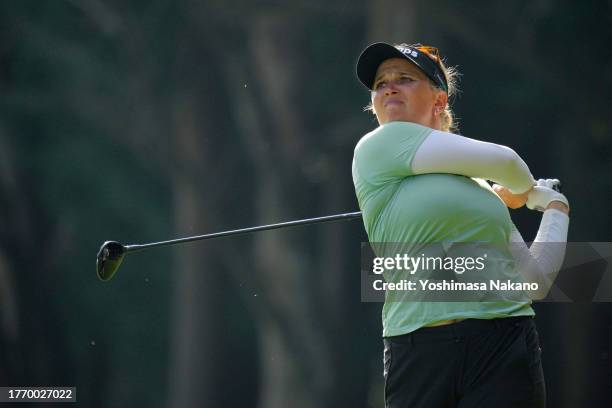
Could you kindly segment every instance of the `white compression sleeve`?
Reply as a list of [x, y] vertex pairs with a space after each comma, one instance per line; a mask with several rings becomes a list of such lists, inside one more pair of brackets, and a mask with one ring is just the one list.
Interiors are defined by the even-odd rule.
[[535, 299], [542, 299], [547, 295], [563, 263], [565, 253], [569, 222], [569, 215], [554, 209], [544, 211], [537, 236], [529, 249], [525, 243], [520, 233], [513, 224], [510, 239], [511, 250], [515, 260], [517, 269], [521, 272], [526, 282], [537, 282], [539, 289], [531, 295]]
[[412, 162], [412, 169], [415, 174], [438, 173], [449, 173], [490, 180], [507, 188], [515, 194], [526, 192], [534, 185], [534, 179], [528, 167], [516, 152], [508, 147], [491, 143], [475, 140], [451, 133], [434, 130], [417, 150]]

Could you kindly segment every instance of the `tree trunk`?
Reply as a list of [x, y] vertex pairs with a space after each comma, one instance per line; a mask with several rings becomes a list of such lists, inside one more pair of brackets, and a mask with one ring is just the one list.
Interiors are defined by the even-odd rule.
[[418, 10], [419, 2], [415, 0], [408, 0], [404, 1], [396, 0], [371, 0], [370, 5], [368, 28], [368, 43], [377, 42], [406, 43], [414, 43], [419, 41], [419, 27]]
[[[176, 248], [176, 266], [172, 272], [176, 277], [171, 299], [173, 303], [170, 333], [169, 407], [195, 407], [214, 400], [213, 390], [215, 369], [212, 364], [215, 351], [213, 342], [216, 324], [214, 307], [218, 304], [215, 299], [214, 271], [204, 271], [207, 256], [200, 246], [186, 245]], [[196, 99], [187, 92], [178, 96], [174, 114], [176, 126], [174, 142], [177, 168], [172, 175], [172, 184], [174, 188], [175, 223], [178, 236], [205, 230], [207, 210], [202, 195], [202, 185], [197, 182], [207, 153], [201, 141], [203, 130], [199, 127], [197, 118]]]

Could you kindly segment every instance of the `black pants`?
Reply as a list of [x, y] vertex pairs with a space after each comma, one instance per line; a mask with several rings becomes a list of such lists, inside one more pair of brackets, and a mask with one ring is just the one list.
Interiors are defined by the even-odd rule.
[[488, 320], [471, 319], [449, 325], [430, 328], [422, 328], [410, 334], [384, 338], [385, 408], [416, 408], [420, 407], [435, 408], [469, 408], [474, 407], [499, 408], [518, 407], [522, 408], [545, 407], [545, 386], [537, 331], [531, 316]]

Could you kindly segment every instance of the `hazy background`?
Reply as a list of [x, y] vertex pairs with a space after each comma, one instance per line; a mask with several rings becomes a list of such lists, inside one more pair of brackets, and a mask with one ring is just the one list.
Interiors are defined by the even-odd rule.
[[[357, 210], [349, 167], [356, 140], [377, 125], [372, 115], [362, 111], [370, 97], [353, 75], [358, 53], [372, 41], [417, 42], [434, 45], [462, 72], [461, 93], [454, 101], [462, 135], [512, 146], [526, 161], [536, 177], [559, 177], [572, 206], [570, 241], [611, 241], [609, 207], [612, 196], [612, 1], [457, 1], [446, 0], [220, 1], [21, 0], [0, 2], [0, 385], [70, 385], [78, 387], [79, 407], [383, 407], [380, 304], [360, 303], [359, 244], [367, 238], [359, 221], [313, 226], [161, 249], [128, 256], [113, 282], [99, 283], [94, 272], [94, 257], [103, 240], [139, 243], [241, 227]], [[603, 407], [612, 405], [612, 304], [536, 304], [550, 407]], [[534, 238], [540, 216], [524, 208], [511, 214], [527, 241]]]

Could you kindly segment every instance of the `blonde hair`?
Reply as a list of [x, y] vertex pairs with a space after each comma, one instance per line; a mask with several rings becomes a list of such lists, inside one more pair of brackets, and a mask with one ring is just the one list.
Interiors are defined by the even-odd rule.
[[[459, 91], [458, 86], [458, 79], [460, 74], [455, 66], [447, 67], [442, 59], [440, 59], [440, 65], [445, 76], [446, 76], [448, 87], [447, 96], [448, 94], [448, 101], [444, 109], [441, 113], [441, 130], [444, 131], [456, 133], [458, 132], [458, 120], [455, 118], [454, 113], [451, 108], [451, 102]], [[430, 81], [433, 87], [437, 89], [441, 89]]]
[[[458, 121], [453, 112], [450, 105], [456, 94], [459, 93], [458, 82], [460, 75], [461, 75], [455, 66], [446, 66], [444, 59], [440, 58], [439, 64], [447, 80], [448, 89], [446, 92], [448, 97], [448, 101], [444, 109], [440, 114], [441, 120], [441, 130], [444, 131], [456, 133], [458, 132]], [[374, 115], [375, 113], [372, 103], [369, 103], [364, 109], [364, 111], [371, 111]], [[432, 80], [428, 78], [433, 89], [436, 89], [444, 92], [444, 90], [435, 84]], [[404, 43], [400, 44], [396, 44], [395, 47], [415, 47], [418, 45], [410, 45]]]

